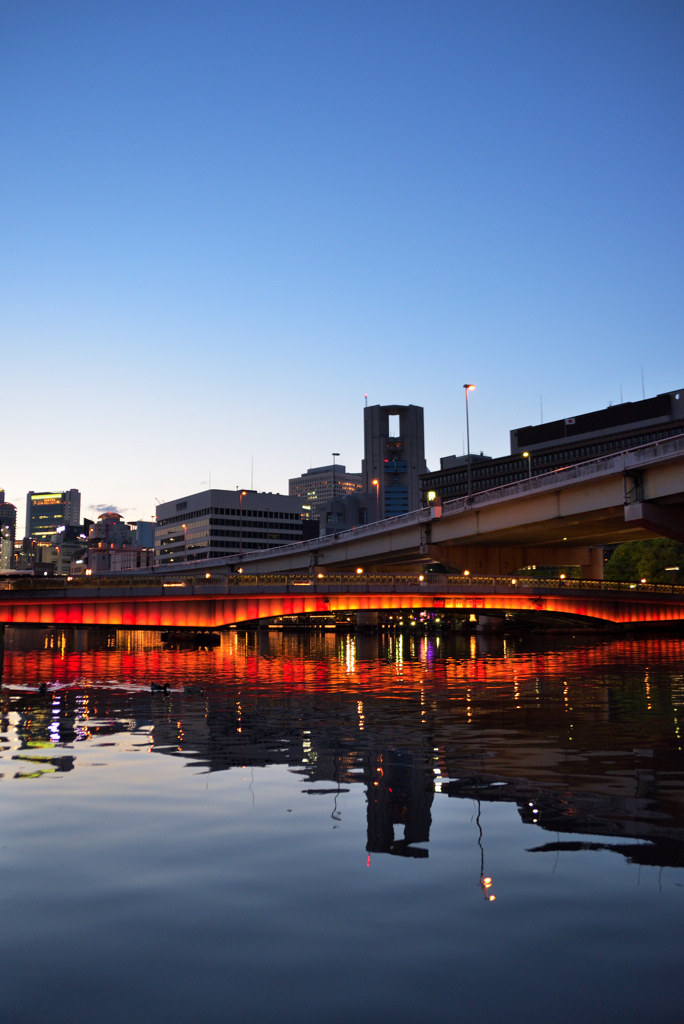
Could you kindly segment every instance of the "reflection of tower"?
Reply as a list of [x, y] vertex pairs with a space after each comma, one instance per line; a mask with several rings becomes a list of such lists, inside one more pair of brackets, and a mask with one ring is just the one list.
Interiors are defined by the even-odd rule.
[[[416, 764], [413, 754], [391, 748], [384, 754], [371, 755], [367, 799], [367, 852], [372, 853], [388, 853], [405, 857], [428, 858], [428, 850], [411, 847], [412, 843], [428, 842], [431, 823], [431, 807], [434, 795], [433, 779], [429, 764]], [[395, 839], [394, 825], [405, 826], [403, 839]]]
[[377, 405], [364, 408], [364, 459], [362, 465], [363, 488], [366, 493], [375, 493], [373, 481], [378, 481], [377, 500], [380, 520], [420, 508], [420, 474], [427, 472], [424, 453], [423, 408], [418, 406], [383, 406]]

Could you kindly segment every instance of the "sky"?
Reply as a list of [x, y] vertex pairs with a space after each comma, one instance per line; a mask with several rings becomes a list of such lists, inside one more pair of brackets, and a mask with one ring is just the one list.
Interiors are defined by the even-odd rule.
[[476, 383], [470, 398], [471, 449], [499, 457], [509, 450], [509, 429], [633, 400], [648, 396], [684, 386], [683, 157], [684, 4], [672, 0], [564, 2], [285, 0], [132, 0], [3, 0], [0, 13], [0, 482], [23, 520], [27, 490], [80, 488], [84, 515], [113, 506], [129, 519], [152, 518], [155, 505], [207, 487], [250, 487], [255, 489], [287, 493], [287, 478], [333, 459], [360, 471], [364, 401], [424, 406], [427, 466], [464, 449], [464, 382]]

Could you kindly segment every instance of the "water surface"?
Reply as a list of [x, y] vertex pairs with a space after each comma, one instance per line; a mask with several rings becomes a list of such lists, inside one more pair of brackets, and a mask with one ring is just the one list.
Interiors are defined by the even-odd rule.
[[12, 1024], [142, 1022], [296, 1022], [549, 1021], [681, 1021], [684, 902], [684, 764], [680, 732], [684, 708], [684, 640], [673, 636], [587, 640], [409, 636], [375, 637], [230, 631], [213, 650], [167, 649], [155, 632], [7, 629], [4, 659], [1, 768], [2, 1019]]

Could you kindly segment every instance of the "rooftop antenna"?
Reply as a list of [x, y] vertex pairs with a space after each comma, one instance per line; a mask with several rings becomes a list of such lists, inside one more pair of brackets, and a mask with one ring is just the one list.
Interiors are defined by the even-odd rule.
[[642, 391], [642, 397], [645, 401], [645, 389], [644, 376], [643, 365], [641, 368]]
[[540, 393], [540, 421], [543, 425], [543, 397]]
[[366, 394], [364, 394], [365, 406], [367, 409], [367, 403], [368, 395]]

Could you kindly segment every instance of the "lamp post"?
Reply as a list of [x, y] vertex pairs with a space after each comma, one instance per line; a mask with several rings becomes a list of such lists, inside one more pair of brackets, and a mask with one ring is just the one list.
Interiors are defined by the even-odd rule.
[[379, 520], [379, 480], [375, 478], [372, 482], [372, 486], [376, 487], [376, 522], [380, 521]]
[[472, 485], [471, 462], [469, 432], [469, 406], [468, 397], [469, 391], [475, 388], [475, 384], [464, 384], [466, 411], [467, 445], [467, 483], [468, 497], [470, 498], [472, 494]]
[[334, 500], [336, 496], [336, 466], [335, 461], [336, 457], [339, 457], [340, 453], [333, 452], [333, 476], [332, 499]]
[[243, 497], [247, 494], [247, 491], [241, 491], [239, 496], [240, 512], [239, 545], [239, 549], [240, 557], [242, 554], [242, 501]]
[[528, 474], [530, 481], [532, 478], [532, 461], [531, 454], [527, 451], [522, 453], [522, 457], [528, 460]]

